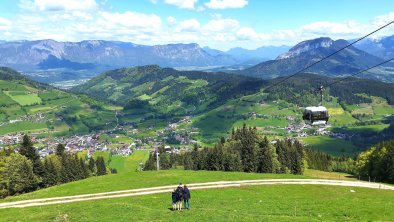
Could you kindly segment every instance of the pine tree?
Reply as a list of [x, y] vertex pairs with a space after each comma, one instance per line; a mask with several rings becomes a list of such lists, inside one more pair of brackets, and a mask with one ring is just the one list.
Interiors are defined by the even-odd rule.
[[173, 166], [171, 166], [169, 154], [165, 152], [161, 152], [163, 153], [160, 153], [159, 160], [160, 160], [159, 165], [160, 163], [160, 169], [165, 170], [167, 170], [171, 168]]
[[53, 163], [49, 158], [45, 158], [44, 165], [44, 172], [43, 183], [45, 187], [48, 187], [56, 185], [58, 182], [58, 173]]
[[92, 157], [90, 157], [89, 160], [89, 167], [88, 167], [90, 171], [93, 175], [95, 175], [97, 170], [94, 158]]
[[192, 155], [188, 153], [186, 153], [185, 155], [184, 153], [183, 163], [184, 169], [187, 170], [193, 170], [194, 165], [193, 162]]
[[269, 146], [270, 144], [266, 137], [265, 137], [263, 141], [259, 143], [259, 148], [257, 156], [257, 172], [262, 173], [272, 173], [273, 171], [273, 157]]
[[72, 162], [73, 167], [75, 170], [76, 176], [76, 180], [84, 179], [84, 174], [82, 166], [80, 163], [78, 156], [75, 154], [74, 154]]
[[65, 147], [64, 145], [59, 143], [56, 148], [55, 154], [59, 156], [63, 156], [65, 152]]
[[256, 172], [257, 158], [256, 137], [255, 133], [252, 129], [248, 129], [245, 124], [244, 125], [241, 131], [240, 142], [241, 140], [241, 157], [243, 165], [244, 172]]
[[39, 181], [44, 175], [44, 170], [42, 164], [42, 163], [38, 154], [33, 146], [33, 144], [28, 136], [29, 135], [24, 134], [22, 142], [20, 146], [19, 153], [27, 158], [32, 162], [33, 166], [33, 171], [36, 176], [37, 174]]
[[90, 174], [88, 166], [86, 165], [84, 160], [81, 158], [79, 159], [80, 167], [82, 170], [82, 179], [88, 178]]
[[103, 157], [99, 156], [96, 161], [97, 173], [98, 176], [105, 175], [107, 173], [106, 170], [105, 162]]

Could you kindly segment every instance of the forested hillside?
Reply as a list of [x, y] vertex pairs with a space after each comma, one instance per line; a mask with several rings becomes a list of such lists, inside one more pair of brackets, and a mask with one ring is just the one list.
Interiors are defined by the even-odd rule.
[[127, 109], [138, 109], [147, 112], [153, 111], [157, 114], [184, 114], [199, 113], [214, 108], [230, 99], [257, 92], [265, 82], [251, 78], [223, 73], [213, 73], [193, 71], [179, 71], [169, 68], [162, 68], [153, 65], [140, 67], [119, 69], [106, 72], [82, 85], [75, 87], [72, 92], [84, 93], [98, 99], [103, 99], [109, 102], [123, 106]]

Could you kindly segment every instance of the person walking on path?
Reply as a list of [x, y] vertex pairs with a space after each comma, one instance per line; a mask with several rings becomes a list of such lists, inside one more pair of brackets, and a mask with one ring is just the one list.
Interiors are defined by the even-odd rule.
[[184, 208], [190, 210], [190, 204], [189, 199], [191, 199], [190, 191], [189, 190], [187, 186], [188, 185], [184, 185], [183, 192]]
[[183, 190], [182, 183], [180, 183], [176, 190], [177, 196], [177, 210], [182, 210], [183, 194]]

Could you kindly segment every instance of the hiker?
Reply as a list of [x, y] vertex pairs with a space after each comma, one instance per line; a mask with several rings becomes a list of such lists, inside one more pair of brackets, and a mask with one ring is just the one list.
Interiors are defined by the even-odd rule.
[[189, 199], [191, 199], [191, 197], [189, 189], [188, 189], [187, 185], [184, 185], [183, 191], [184, 207], [186, 209], [190, 210], [190, 204]]
[[172, 209], [173, 211], [176, 210], [176, 205], [177, 207], [176, 203], [177, 205], [177, 193], [175, 188], [172, 193]]
[[177, 207], [176, 205], [177, 210], [182, 210], [183, 194], [183, 190], [182, 183], [180, 183], [176, 190], [177, 198], [177, 205], [176, 203]]

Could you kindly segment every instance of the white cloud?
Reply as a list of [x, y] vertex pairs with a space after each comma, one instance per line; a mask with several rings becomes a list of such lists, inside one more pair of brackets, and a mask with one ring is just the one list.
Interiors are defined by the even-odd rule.
[[182, 32], [182, 31], [189, 32], [195, 32], [199, 31], [200, 27], [200, 22], [195, 19], [188, 19], [190, 20], [185, 20], [179, 23], [179, 24], [176, 30]]
[[205, 3], [205, 6], [212, 9], [220, 9], [237, 8], [241, 8], [245, 7], [248, 3], [248, 0], [210, 0], [209, 2]]
[[236, 31], [239, 27], [239, 21], [234, 19], [212, 19], [214, 20], [210, 20], [204, 27], [204, 29], [209, 31], [216, 32], [231, 32]]
[[0, 17], [0, 30], [6, 30], [10, 29], [10, 28], [12, 24], [12, 22], [10, 20]]
[[10, 20], [0, 17], [0, 25], [8, 26], [12, 24], [12, 22]]
[[160, 28], [161, 24], [161, 20], [159, 16], [155, 15], [150, 15], [141, 13], [126, 11], [128, 12], [122, 13], [99, 12], [99, 16], [100, 16], [98, 20], [99, 24], [104, 25], [104, 27], [109, 28], [119, 26], [127, 28], [139, 28], [142, 30], [156, 30]]
[[172, 26], [178, 23], [177, 22], [177, 21], [174, 17], [170, 16], [168, 17], [167, 18], [167, 23]]
[[176, 6], [180, 8], [189, 9], [193, 9], [195, 8], [195, 4], [196, 4], [198, 0], [164, 0], [165, 3]]
[[97, 9], [97, 4], [95, 0], [21, 0], [19, 6], [25, 9], [33, 10], [46, 11], [87, 11]]
[[[378, 16], [372, 21], [372, 26], [375, 30], [376, 29], [385, 25], [393, 21], [394, 21], [394, 12], [390, 12], [390, 13], [384, 15]], [[383, 36], [392, 35], [393, 35], [394, 31], [394, 24], [391, 24], [384, 29], [373, 35], [374, 38], [379, 38]]]
[[239, 29], [236, 34], [239, 40], [258, 40], [259, 36], [254, 29], [253, 29], [249, 27], [243, 27]]
[[340, 23], [335, 22], [319, 21], [321, 22], [316, 22], [305, 25], [301, 27], [301, 31], [308, 32], [316, 34], [358, 34], [361, 32], [360, 27], [360, 25], [354, 22], [350, 22]]

